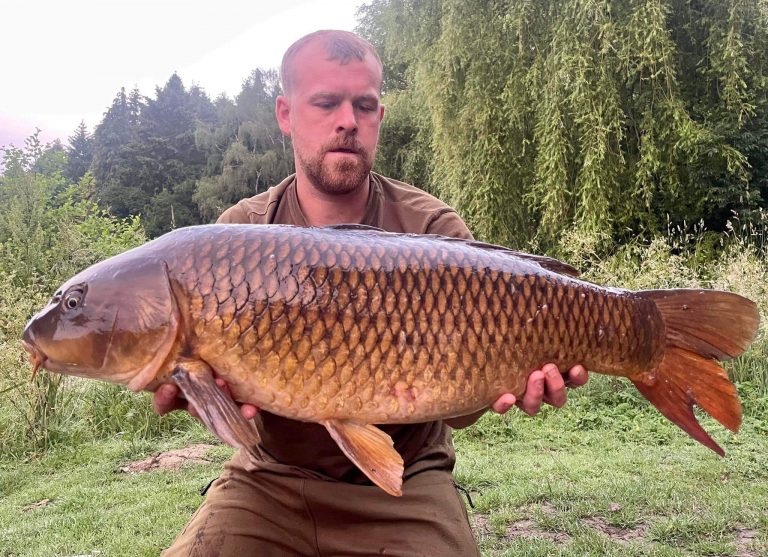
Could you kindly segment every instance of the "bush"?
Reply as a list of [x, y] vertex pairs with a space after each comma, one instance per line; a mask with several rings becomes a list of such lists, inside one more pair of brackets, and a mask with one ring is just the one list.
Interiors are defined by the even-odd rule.
[[63, 281], [91, 264], [144, 242], [146, 238], [137, 218], [124, 220], [114, 218], [88, 199], [91, 180], [88, 174], [77, 184], [67, 184], [60, 172], [67, 159], [47, 158], [46, 173], [38, 172], [38, 162], [45, 154], [36, 141], [28, 141], [28, 149], [6, 149], [5, 171], [0, 179], [0, 397], [0, 434], [4, 441], [4, 451], [19, 453], [43, 451], [61, 441], [70, 441], [76, 416], [78, 392], [72, 380], [55, 374], [41, 373], [29, 381], [29, 365], [18, 341], [24, 326], [32, 314], [41, 308]]

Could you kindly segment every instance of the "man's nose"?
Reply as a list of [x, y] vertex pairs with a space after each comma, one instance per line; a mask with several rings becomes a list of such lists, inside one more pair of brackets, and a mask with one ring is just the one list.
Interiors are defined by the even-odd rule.
[[354, 105], [350, 102], [342, 102], [337, 109], [337, 114], [336, 131], [339, 132], [353, 133], [357, 131], [358, 125]]

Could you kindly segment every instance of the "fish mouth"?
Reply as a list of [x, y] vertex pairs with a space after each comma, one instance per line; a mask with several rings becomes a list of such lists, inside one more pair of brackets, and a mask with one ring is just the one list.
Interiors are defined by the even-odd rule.
[[23, 348], [28, 352], [30, 362], [32, 365], [32, 375], [31, 380], [34, 380], [38, 372], [41, 368], [51, 372], [61, 373], [69, 375], [75, 375], [83, 377], [93, 377], [93, 371], [75, 364], [53, 360], [32, 342], [22, 338], [21, 343]]
[[45, 365], [47, 359], [44, 353], [34, 345], [25, 340], [21, 340], [22, 347], [29, 353], [30, 362], [33, 367], [31, 380], [34, 380], [39, 369]]

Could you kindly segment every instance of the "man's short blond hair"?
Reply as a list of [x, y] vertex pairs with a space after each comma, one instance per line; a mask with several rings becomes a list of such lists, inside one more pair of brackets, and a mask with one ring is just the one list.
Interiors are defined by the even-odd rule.
[[366, 54], [370, 54], [376, 61], [381, 70], [383, 66], [380, 57], [373, 46], [366, 40], [352, 32], [337, 30], [319, 30], [302, 37], [292, 44], [286, 51], [282, 59], [280, 70], [280, 77], [283, 94], [289, 95], [295, 80], [293, 63], [296, 56], [301, 49], [310, 43], [316, 41], [322, 42], [328, 55], [327, 60], [337, 60], [343, 65], [348, 63], [353, 59], [363, 61]]

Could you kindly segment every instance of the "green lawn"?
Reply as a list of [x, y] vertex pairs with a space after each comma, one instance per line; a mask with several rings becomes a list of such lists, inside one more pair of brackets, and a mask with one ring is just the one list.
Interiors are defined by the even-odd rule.
[[[470, 513], [484, 556], [590, 555], [689, 556], [696, 555], [747, 557], [768, 555], [768, 441], [763, 420], [747, 415], [741, 434], [732, 436], [706, 419], [705, 423], [729, 454], [723, 459], [692, 441], [649, 409], [630, 400], [610, 407], [593, 407], [590, 396], [577, 396], [562, 410], [549, 410], [532, 419], [513, 412], [509, 417], [487, 416], [477, 426], [455, 433], [458, 452], [457, 482], [469, 491], [475, 507]], [[208, 463], [184, 466], [181, 470], [128, 474], [119, 470], [129, 462], [165, 450], [213, 440], [198, 427], [187, 434], [131, 443], [119, 437], [57, 449], [38, 459], [0, 462], [0, 556], [120, 556], [155, 555], [172, 540], [200, 502], [199, 489], [216, 476], [231, 450], [220, 445], [207, 452]]]
[[609, 430], [595, 430], [578, 434], [570, 432], [557, 439], [539, 440], [524, 433], [521, 439], [494, 440], [492, 444], [482, 435], [467, 433], [457, 439], [460, 455], [456, 480], [471, 491], [475, 509], [473, 521], [484, 555], [566, 555], [570, 556], [603, 555], [675, 555], [768, 556], [768, 442], [763, 436], [746, 439], [730, 446], [729, 457], [722, 459], [683, 438], [663, 446], [620, 440]]

